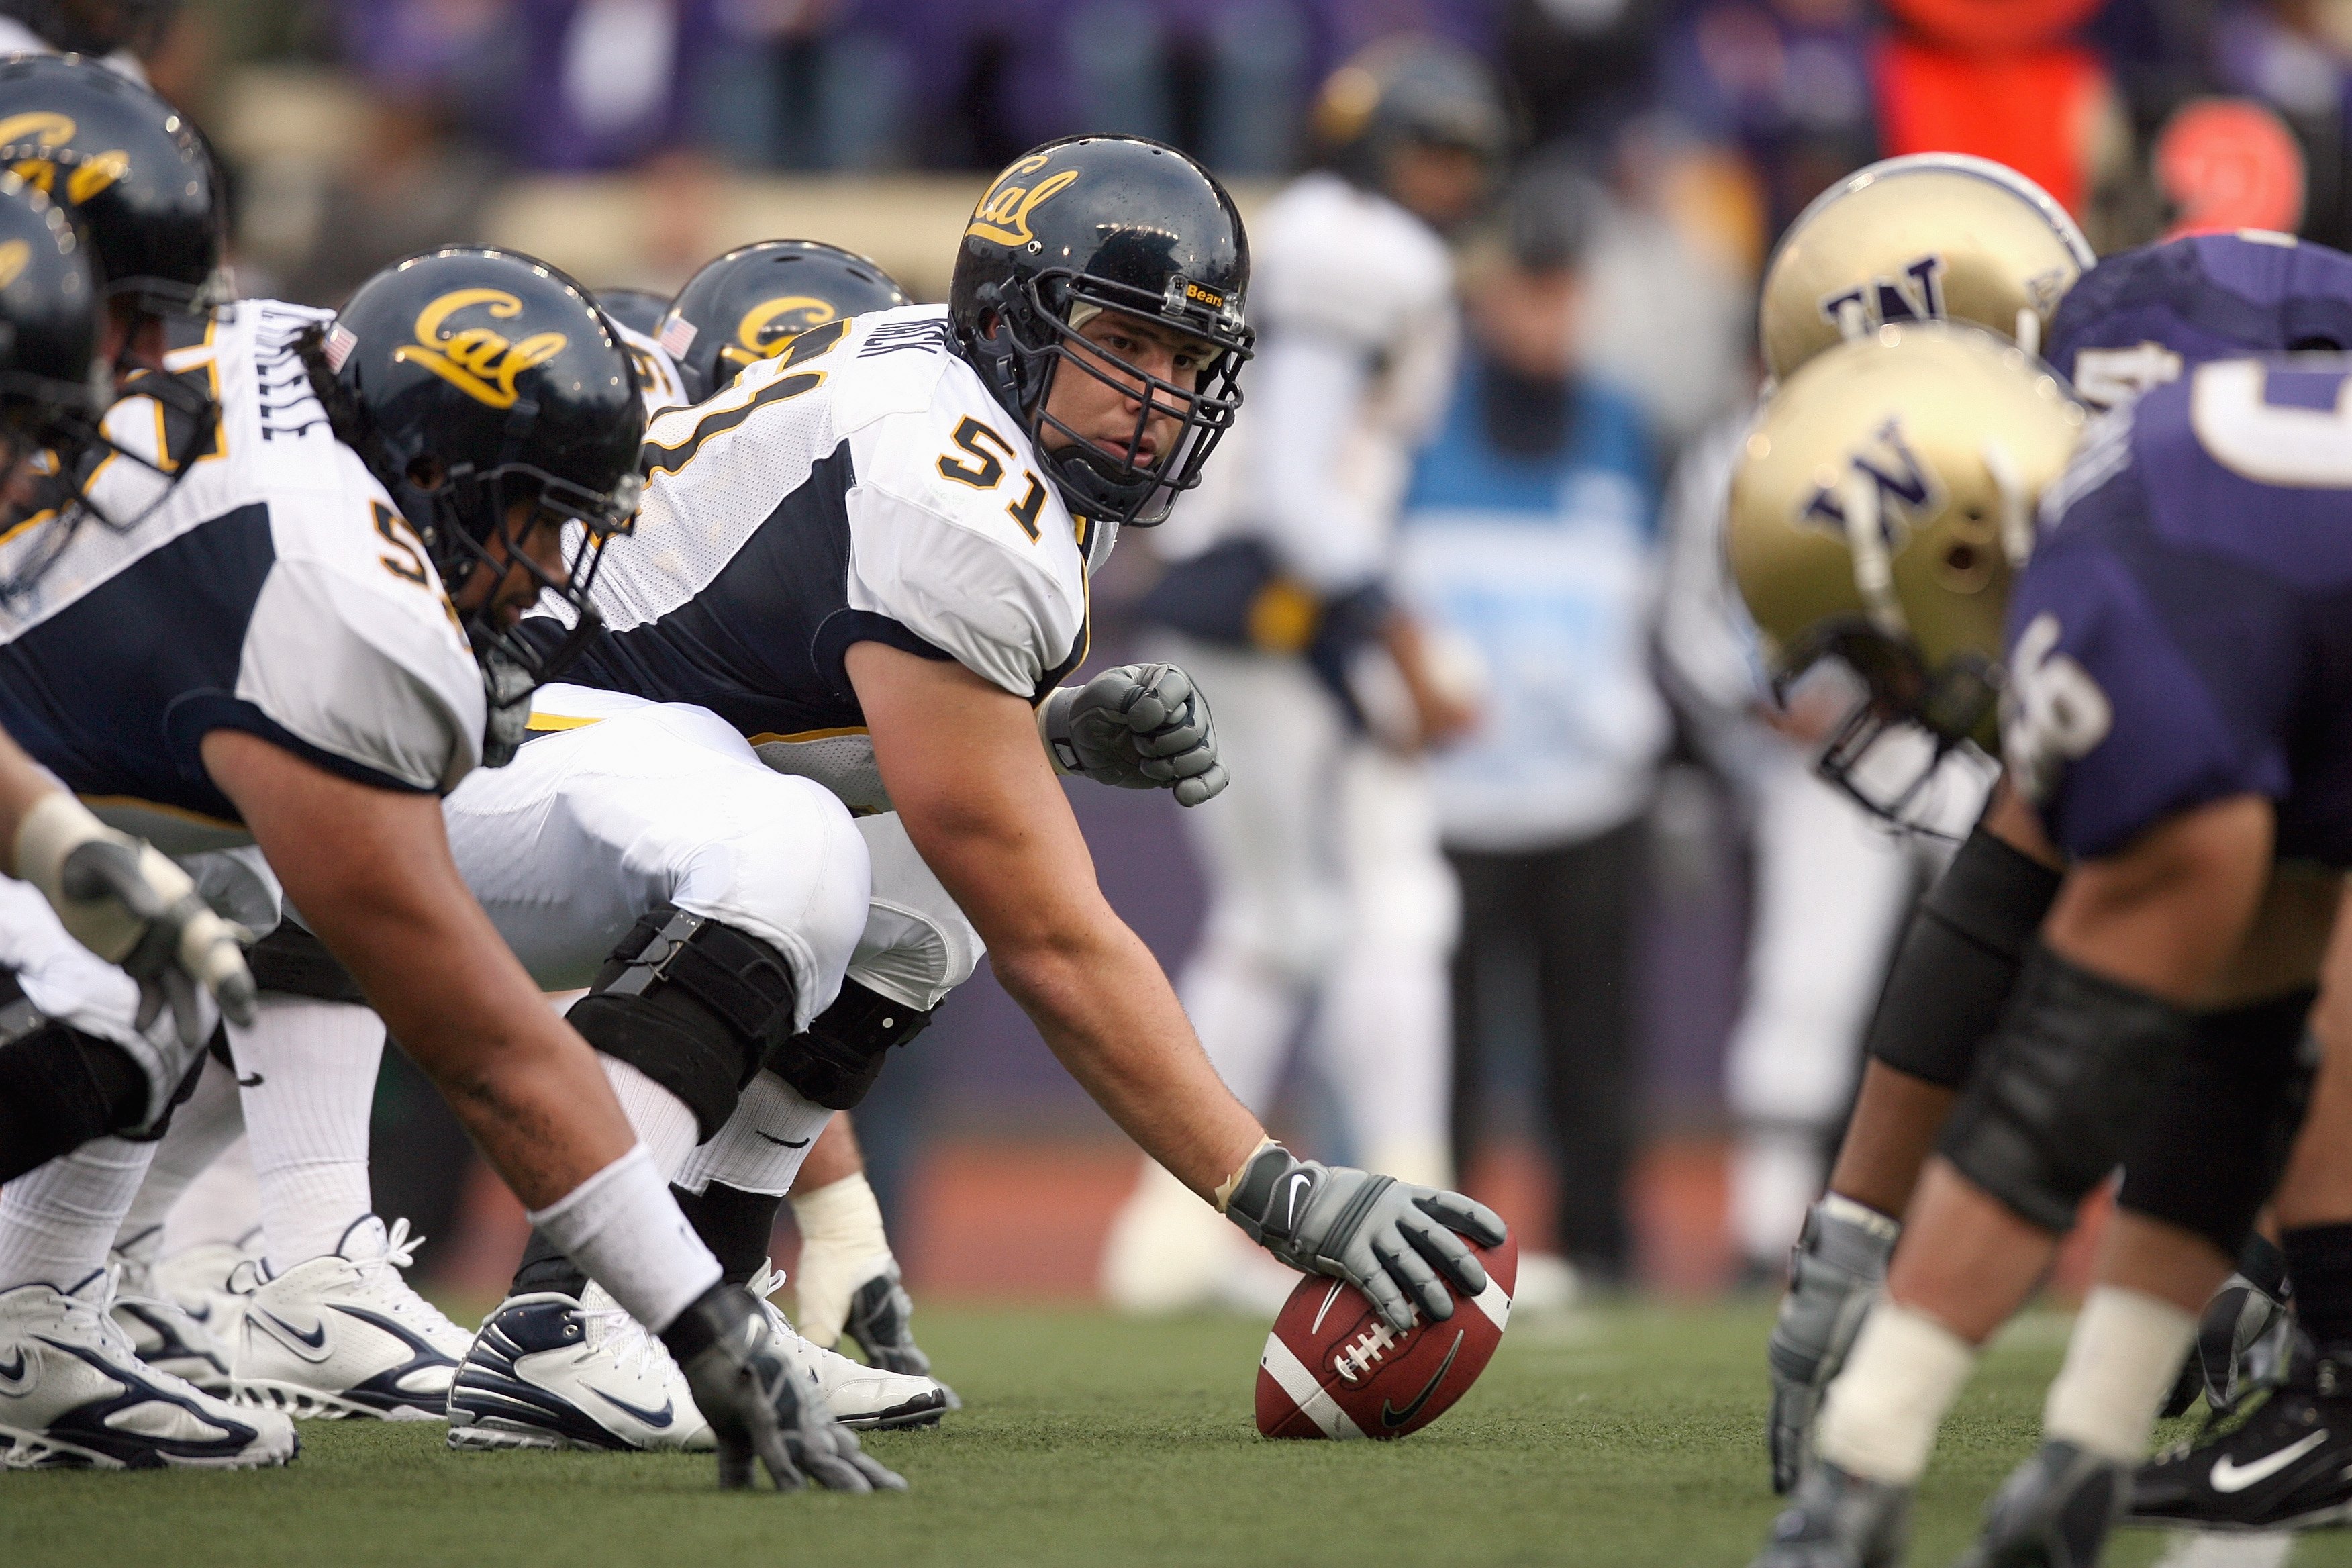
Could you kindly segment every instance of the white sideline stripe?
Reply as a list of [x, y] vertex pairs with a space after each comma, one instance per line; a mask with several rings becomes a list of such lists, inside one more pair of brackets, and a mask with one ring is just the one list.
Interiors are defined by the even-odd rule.
[[1270, 1373], [1297, 1406], [1331, 1439], [1362, 1438], [1364, 1434], [1324, 1390], [1277, 1334], [1269, 1334], [1261, 1362], [1262, 1368]]
[[1510, 1307], [1510, 1297], [1493, 1275], [1488, 1273], [1486, 1289], [1472, 1301], [1492, 1321], [1499, 1334], [1506, 1327]]

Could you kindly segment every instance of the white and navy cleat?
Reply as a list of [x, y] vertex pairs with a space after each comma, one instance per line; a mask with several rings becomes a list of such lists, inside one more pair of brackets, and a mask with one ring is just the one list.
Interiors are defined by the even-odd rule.
[[580, 1300], [558, 1292], [533, 1292], [509, 1298], [485, 1321], [459, 1367], [448, 1398], [449, 1447], [459, 1449], [546, 1448], [637, 1450], [709, 1450], [716, 1446], [709, 1426], [696, 1408], [682, 1373], [656, 1338], [622, 1310], [600, 1287], [591, 1284]]
[[273, 1278], [257, 1279], [248, 1295], [232, 1345], [231, 1384], [238, 1403], [273, 1406], [300, 1417], [359, 1417], [402, 1421], [444, 1420], [451, 1382], [471, 1337], [411, 1289], [398, 1270], [413, 1261], [415, 1246], [404, 1218], [387, 1232], [383, 1221], [371, 1214], [349, 1227], [337, 1251], [301, 1263]]

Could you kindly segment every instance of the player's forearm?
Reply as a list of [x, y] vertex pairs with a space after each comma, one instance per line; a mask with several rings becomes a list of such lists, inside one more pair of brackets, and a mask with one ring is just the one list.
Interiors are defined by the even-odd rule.
[[1137, 937], [1105, 907], [1105, 922], [1063, 942], [1033, 943], [1013, 952], [993, 950], [992, 960], [1000, 980], [1037, 1025], [1050, 1047], [1072, 1076], [1137, 1144], [1205, 1199], [1226, 1180], [1265, 1137], [1264, 1129], [1216, 1076], [1154, 958]]
[[862, 1152], [856, 1139], [849, 1111], [841, 1111], [832, 1117], [809, 1151], [793, 1184], [796, 1194], [811, 1194], [864, 1171]]
[[635, 1141], [590, 1048], [551, 1011], [459, 879], [446, 847], [438, 803], [426, 796], [402, 796], [336, 778], [252, 737], [219, 731], [205, 742], [205, 765], [239, 809], [306, 921], [351, 971], [403, 1047], [435, 1081], [496, 1169], [527, 1206], [544, 1207], [627, 1152]]
[[[13, 847], [23, 818], [43, 797], [58, 789], [57, 782], [26, 754], [5, 731], [0, 731], [0, 854], [13, 861]], [[0, 868], [11, 876], [17, 873], [12, 863]]]

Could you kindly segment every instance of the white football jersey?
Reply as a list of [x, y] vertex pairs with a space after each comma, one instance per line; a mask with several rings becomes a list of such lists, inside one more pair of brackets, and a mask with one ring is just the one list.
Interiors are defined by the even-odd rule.
[[1250, 314], [1258, 332], [1257, 356], [1243, 374], [1245, 402], [1196, 493], [1183, 500], [1154, 541], [1160, 554], [1180, 560], [1234, 537], [1264, 538], [1286, 567], [1322, 589], [1349, 588], [1384, 570], [1414, 452], [1434, 430], [1452, 389], [1459, 340], [1451, 257], [1434, 231], [1397, 204], [1326, 171], [1293, 181], [1251, 224]]
[[[233, 810], [205, 777], [197, 752], [205, 734], [222, 727], [252, 731], [327, 769], [381, 787], [444, 794], [477, 764], [487, 714], [481, 675], [423, 543], [355, 454], [335, 440], [294, 348], [299, 333], [330, 317], [280, 302], [246, 301], [206, 326], [202, 342], [167, 354], [167, 373], [205, 388], [218, 406], [209, 428], [133, 387], [107, 414], [105, 431], [129, 456], [109, 456], [84, 487], [93, 504], [121, 528], [85, 520], [33, 590], [0, 606], [0, 723], [78, 794], [174, 853], [245, 841]], [[54, 547], [47, 516], [0, 541], [0, 567], [16, 570], [30, 553]], [[149, 463], [178, 473], [172, 484]]]
[[634, 365], [648, 421], [671, 408], [686, 406], [688, 402], [675, 360], [658, 341], [631, 328], [615, 319], [607, 317]]
[[[707, 707], [736, 725], [772, 766], [819, 779], [857, 811], [888, 810], [843, 658], [854, 642], [874, 640], [963, 665], [996, 686], [1034, 703], [1085, 658], [1090, 572], [1108, 554], [1116, 530], [1074, 521], [1024, 431], [953, 348], [944, 310], [913, 306], [817, 327], [703, 404], [664, 415], [647, 432], [645, 500], [632, 535], [612, 545], [593, 589], [607, 628], [564, 677], [565, 683]], [[564, 717], [550, 693], [533, 722], [552, 726]]]

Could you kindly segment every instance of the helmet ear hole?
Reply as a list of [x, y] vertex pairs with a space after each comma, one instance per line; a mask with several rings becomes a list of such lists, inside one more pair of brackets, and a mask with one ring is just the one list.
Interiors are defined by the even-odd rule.
[[446, 478], [446, 468], [438, 458], [429, 453], [420, 453], [410, 460], [404, 471], [408, 482], [420, 492], [430, 493], [440, 489]]

